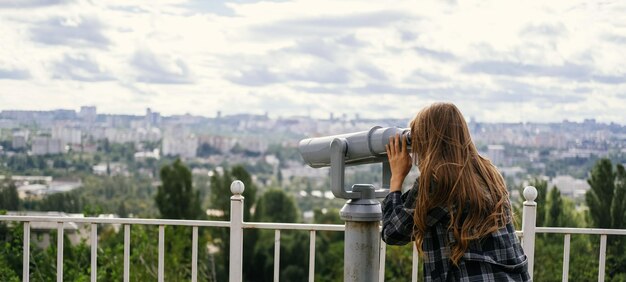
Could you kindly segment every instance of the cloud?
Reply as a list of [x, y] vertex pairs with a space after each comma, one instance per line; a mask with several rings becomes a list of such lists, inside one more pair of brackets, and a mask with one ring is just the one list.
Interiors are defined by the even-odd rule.
[[491, 93], [493, 101], [504, 102], [523, 102], [546, 106], [550, 107], [557, 104], [566, 104], [579, 103], [585, 101], [586, 94], [587, 89], [583, 89], [577, 88], [572, 91], [572, 90], [559, 86], [546, 86], [531, 84], [519, 81], [505, 79], [495, 82], [500, 87]]
[[456, 58], [457, 57], [453, 54], [449, 52], [437, 50], [432, 49], [423, 47], [414, 47], [413, 50], [420, 55], [431, 58], [441, 61], [448, 61], [455, 60]]
[[75, 80], [86, 82], [92, 82], [114, 80], [113, 76], [105, 70], [93, 59], [86, 54], [68, 55], [66, 54], [62, 60], [54, 63], [52, 67], [53, 78]]
[[501, 61], [479, 61], [464, 65], [461, 70], [466, 73], [480, 73], [501, 76], [521, 77], [525, 76], [552, 77], [573, 80], [580, 82], [588, 82], [592, 81], [605, 84], [617, 84], [626, 83], [626, 75], [599, 75], [595, 73], [591, 66], [569, 63], [565, 63], [561, 65], [545, 65], [525, 64], [513, 62]]
[[354, 53], [359, 49], [367, 46], [369, 44], [356, 38], [355, 34], [349, 34], [328, 38], [321, 38], [305, 39], [296, 41], [294, 45], [289, 47], [283, 48], [268, 55], [282, 55], [279, 53], [284, 53], [293, 54], [297, 56], [300, 56], [304, 54], [320, 58], [329, 61], [335, 61], [340, 54], [345, 52]]
[[136, 79], [141, 82], [159, 84], [186, 84], [194, 82], [191, 72], [186, 62], [180, 58], [176, 58], [166, 55], [157, 55], [147, 50], [142, 50], [135, 52], [131, 59], [130, 63], [134, 67], [138, 74]]
[[520, 32], [520, 36], [535, 35], [550, 37], [557, 37], [562, 36], [567, 34], [567, 29], [563, 23], [554, 23], [556, 24], [548, 23], [541, 23], [539, 24], [530, 24], [525, 26]]
[[29, 71], [25, 69], [15, 68], [6, 68], [0, 67], [0, 79], [22, 80], [28, 79], [32, 77]]
[[371, 96], [387, 94], [396, 95], [418, 95], [422, 97], [434, 98], [440, 95], [446, 94], [450, 94], [450, 89], [426, 88], [406, 86], [395, 86], [389, 83], [380, 82], [382, 83], [369, 83], [362, 86], [352, 87], [324, 86], [298, 86], [293, 88], [296, 90], [307, 93], [331, 94], [338, 95], [357, 95], [362, 96], [364, 95]]
[[626, 45], [626, 36], [622, 35], [614, 34], [608, 34], [602, 37], [604, 38], [604, 39], [612, 43], [623, 45]]
[[589, 78], [592, 71], [590, 67], [583, 65], [568, 63], [561, 65], [538, 65], [504, 61], [495, 61], [487, 60], [474, 62], [464, 65], [461, 70], [466, 73], [480, 73], [493, 75], [514, 76], [540, 76], [557, 77], [578, 80], [584, 80]]
[[180, 7], [186, 9], [189, 13], [196, 14], [214, 14], [222, 16], [227, 16], [231, 17], [236, 15], [234, 9], [227, 4], [230, 3], [243, 3], [247, 4], [259, 2], [284, 2], [287, 0], [235, 0], [225, 1], [223, 0], [215, 1], [195, 0], [191, 0], [184, 3], [175, 6]]
[[329, 63], [317, 63], [301, 68], [291, 69], [273, 70], [268, 66], [260, 66], [250, 67], [246, 70], [240, 71], [238, 75], [228, 76], [227, 79], [236, 84], [248, 86], [262, 86], [279, 83], [300, 82], [312, 82], [320, 84], [343, 84], [348, 83], [350, 79], [348, 70], [342, 67]]
[[269, 35], [273, 37], [302, 37], [340, 34], [348, 30], [353, 31], [360, 28], [381, 28], [395, 22], [415, 18], [415, 16], [405, 12], [399, 11], [387, 10], [383, 11], [360, 13], [356, 13], [344, 15], [339, 15], [286, 19], [274, 22], [269, 24], [252, 27], [251, 32], [258, 35], [263, 36]]
[[71, 1], [65, 0], [0, 0], [0, 8], [33, 8], [51, 6], [55, 5], [64, 4]]
[[619, 76], [611, 75], [593, 75], [592, 78], [594, 81], [606, 84], [621, 84], [626, 83], [626, 75]]
[[[592, 100], [604, 101], [617, 108], [625, 102], [626, 72], [622, 66], [626, 55], [619, 47], [626, 45], [626, 36], [623, 31], [624, 11], [608, 4], [585, 10], [581, 0], [566, 4], [554, 2], [537, 3], [463, 2], [453, 5], [437, 2], [415, 5], [405, 1], [390, 3], [371, 1], [294, 0], [290, 1], [232, 0], [219, 1], [185, 0], [144, 1], [0, 0], [0, 32], [3, 36], [0, 93], [6, 93], [17, 87], [44, 107], [75, 107], [84, 102], [120, 112], [140, 112], [148, 105], [167, 114], [190, 112], [194, 114], [231, 108], [243, 100], [249, 108], [277, 115], [299, 114], [310, 105], [314, 116], [326, 117], [328, 112], [352, 114], [365, 109], [390, 108], [370, 112], [378, 117], [393, 116], [437, 100], [449, 100], [474, 110], [473, 115], [493, 121], [517, 121], [521, 116], [510, 116], [511, 109], [532, 109], [564, 103], [567, 107], [582, 109]], [[30, 101], [3, 98], [2, 108], [27, 108]], [[537, 120], [562, 119], [564, 114], [541, 110], [533, 113]], [[107, 99], [81, 98], [85, 92], [111, 95]], [[568, 111], [567, 118], [574, 119], [584, 116], [577, 111]], [[595, 107], [600, 121], [605, 114], [601, 107]], [[182, 97], [169, 94], [175, 92], [188, 94]], [[617, 115], [615, 119], [624, 122], [626, 117]], [[34, 79], [47, 76], [55, 79]]]
[[336, 56], [335, 56], [338, 50], [336, 44], [327, 40], [317, 39], [309, 39], [297, 42], [295, 46], [286, 48], [280, 51], [291, 53], [297, 53], [297, 55], [305, 54], [321, 58], [330, 61], [334, 60]]
[[419, 83], [433, 83], [446, 81], [448, 78], [438, 74], [432, 73], [427, 72], [421, 69], [417, 69], [413, 71], [412, 71], [410, 75], [404, 78], [403, 82], [412, 84]]
[[84, 17], [72, 18], [54, 17], [44, 21], [36, 23], [34, 27], [30, 30], [32, 40], [42, 44], [53, 45], [67, 45], [73, 47], [86, 47], [104, 49], [110, 44], [110, 40], [103, 34], [104, 27], [97, 18], [89, 17]]
[[362, 62], [356, 66], [357, 70], [358, 71], [368, 76], [369, 78], [377, 80], [386, 80], [389, 78], [388, 77], [384, 71], [376, 66], [370, 63], [364, 62]]
[[285, 78], [280, 74], [271, 71], [266, 68], [259, 67], [241, 71], [238, 75], [232, 76], [228, 76], [227, 79], [233, 83], [246, 86], [261, 86], [268, 85], [276, 83], [285, 82]]

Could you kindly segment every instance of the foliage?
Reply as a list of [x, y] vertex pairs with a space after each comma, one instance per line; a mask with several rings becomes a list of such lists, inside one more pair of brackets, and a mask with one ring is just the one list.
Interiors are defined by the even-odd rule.
[[[296, 281], [307, 275], [308, 256], [302, 255], [308, 253], [307, 238], [307, 234], [303, 232], [293, 231], [281, 231], [280, 252], [281, 252], [280, 261], [281, 268], [280, 273], [280, 278], [286, 281]], [[270, 189], [263, 194], [258, 200], [254, 216], [254, 220], [258, 222], [275, 222], [294, 223], [300, 221], [299, 213], [294, 200], [283, 191], [276, 189]], [[258, 263], [255, 268], [249, 269], [247, 276], [252, 282], [255, 278], [264, 281], [270, 281], [273, 276], [274, 238], [274, 232], [267, 230], [261, 230], [259, 233], [259, 238], [254, 246], [253, 253], [254, 261]], [[260, 264], [257, 262], [265, 262]]]
[[18, 196], [17, 190], [15, 184], [11, 181], [6, 181], [6, 180], [0, 183], [0, 210], [8, 210], [15, 211], [19, 209], [20, 200]]
[[[589, 213], [594, 227], [603, 228], [611, 228], [624, 229], [626, 225], [623, 218], [626, 218], [626, 172], [622, 164], [618, 164], [614, 171], [612, 162], [608, 159], [600, 159], [593, 168], [588, 182], [592, 188], [586, 193], [586, 201], [589, 208]], [[607, 260], [608, 278], [613, 279], [622, 279], [626, 280], [626, 256], [623, 255], [626, 248], [626, 239], [619, 237], [609, 236], [607, 240], [607, 248], [613, 251], [608, 253]]]
[[162, 184], [159, 185], [156, 197], [156, 203], [162, 218], [175, 219], [198, 219], [202, 217], [202, 211], [200, 207], [200, 199], [198, 191], [193, 189], [191, 172], [180, 160], [176, 160], [172, 165], [161, 167], [160, 175]]
[[208, 157], [212, 155], [217, 155], [221, 154], [221, 151], [217, 148], [214, 147], [207, 143], [203, 143], [198, 147], [197, 151], [197, 155], [200, 157]]
[[615, 174], [610, 160], [606, 159], [600, 159], [591, 171], [591, 176], [588, 181], [591, 188], [586, 195], [587, 204], [590, 209], [590, 213], [594, 226], [601, 228], [612, 228], [611, 208], [613, 205], [613, 198], [615, 187]]
[[[214, 170], [210, 178], [209, 209], [221, 211], [223, 215], [218, 215], [210, 216], [211, 219], [227, 221], [230, 220], [230, 198], [232, 194], [229, 187], [234, 180], [239, 180], [243, 182], [245, 188], [243, 193], [244, 199], [244, 221], [250, 221], [253, 207], [255, 203], [257, 190], [251, 176], [243, 166], [235, 166], [231, 170], [225, 169], [221, 174]], [[229, 251], [228, 247], [229, 241], [229, 234], [227, 229], [220, 228], [210, 230], [211, 244], [218, 248], [217, 256], [222, 260], [216, 266], [215, 271], [218, 281], [225, 281], [227, 278], [226, 274], [229, 264]], [[255, 229], [244, 236], [244, 248], [251, 248], [255, 246], [258, 234]], [[243, 262], [245, 270], [255, 266], [258, 262], [253, 261], [251, 252], [244, 252]]]
[[[210, 215], [211, 220], [230, 220], [230, 185], [236, 178], [245, 183], [244, 221], [301, 222], [299, 207], [303, 210], [314, 210], [314, 223], [342, 224], [337, 210], [331, 208], [325, 213], [322, 209], [341, 205], [344, 201], [311, 197], [313, 190], [324, 190], [323, 184], [313, 184], [309, 179], [285, 178], [287, 193], [283, 190], [269, 189], [257, 197], [259, 190], [245, 166], [238, 166], [213, 172], [212, 176], [193, 177], [184, 163], [170, 159], [162, 159], [149, 162], [129, 162], [129, 168], [157, 169], [161, 164], [161, 185], [155, 190], [154, 180], [141, 175], [125, 176], [82, 176], [83, 188], [70, 193], [53, 195], [42, 201], [20, 201], [8, 182], [0, 185], [0, 209], [20, 210], [25, 208], [37, 210], [82, 211], [88, 214], [113, 213], [146, 217], [187, 218], [202, 218], [204, 207], [224, 212]], [[562, 196], [556, 187], [548, 187], [547, 181], [535, 179], [529, 183], [538, 189], [537, 206], [537, 226], [626, 228], [626, 171], [622, 165], [613, 166], [609, 160], [600, 160], [591, 170], [589, 181], [591, 189], [586, 198], [589, 209], [582, 209], [568, 198]], [[198, 250], [199, 281], [227, 281], [229, 232], [227, 228], [200, 228], [199, 244], [217, 251], [213, 254], [201, 246]], [[274, 231], [247, 229], [244, 233], [244, 281], [268, 281], [273, 277]], [[131, 281], [156, 281], [157, 265], [158, 227], [133, 225], [131, 233]], [[165, 227], [165, 276], [167, 281], [181, 281], [190, 279], [191, 227]], [[301, 281], [308, 273], [308, 256], [309, 234], [305, 231], [282, 231], [281, 236], [280, 279], [286, 281]], [[343, 277], [343, 232], [316, 232], [315, 281], [341, 281]], [[99, 225], [98, 264], [98, 280], [103, 281], [121, 281], [123, 265], [123, 228], [118, 230], [111, 226]], [[536, 281], [561, 281], [563, 247], [563, 234], [537, 234], [535, 249], [535, 270], [534, 277]], [[0, 281], [19, 281], [21, 277], [22, 247], [22, 225], [17, 223], [0, 223]], [[571, 235], [570, 281], [591, 281], [597, 279], [599, 236]], [[64, 274], [67, 281], [88, 281], [90, 268], [90, 247], [85, 241], [73, 245], [67, 240], [64, 245]], [[12, 168], [27, 167], [30, 174], [44, 171], [68, 172], [81, 162], [69, 154], [64, 156], [30, 157], [21, 156], [11, 160]], [[406, 281], [411, 275], [412, 245], [400, 246], [387, 246], [385, 280], [390, 281]], [[31, 281], [49, 281], [55, 279], [56, 243], [44, 248], [31, 244]], [[624, 239], [609, 235], [607, 249], [607, 281], [626, 281], [626, 261]], [[100, 158], [105, 159], [104, 152], [116, 152], [118, 160], [127, 161], [134, 149], [127, 145], [120, 146], [101, 143]], [[373, 166], [348, 172], [347, 177], [373, 182], [379, 181], [378, 167]], [[307, 196], [298, 197], [299, 205], [290, 195], [291, 191], [307, 191]], [[295, 158], [288, 151], [282, 156], [278, 155], [282, 165]], [[516, 215], [521, 215], [521, 202], [514, 206]], [[97, 160], [85, 158], [82, 162], [88, 165]], [[3, 155], [5, 163], [10, 159]], [[55, 241], [53, 230], [51, 241]]]

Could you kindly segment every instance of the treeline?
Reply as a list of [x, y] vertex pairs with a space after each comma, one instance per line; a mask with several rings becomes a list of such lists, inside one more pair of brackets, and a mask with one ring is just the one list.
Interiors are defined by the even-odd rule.
[[[578, 207], [568, 198], [561, 195], [558, 187], [548, 187], [547, 182], [543, 180], [535, 180], [529, 183], [538, 189], [536, 223], [538, 227], [571, 227], [585, 228], [589, 227], [615, 229], [626, 229], [626, 172], [623, 165], [619, 164], [615, 166], [607, 159], [600, 159], [591, 170], [588, 182], [591, 188], [585, 195], [585, 200], [587, 207]], [[600, 235], [572, 234], [570, 244], [569, 281], [592, 281], [597, 280], [598, 275]], [[534, 281], [562, 281], [564, 234], [544, 234], [540, 233], [536, 235], [534, 267]], [[626, 281], [626, 239], [621, 236], [607, 236], [606, 271], [606, 281]], [[521, 218], [522, 202], [517, 204], [517, 229], [521, 230]]]
[[[210, 176], [193, 179], [188, 167], [178, 160], [160, 168], [160, 185], [155, 189], [151, 183], [134, 182], [123, 178], [95, 178], [85, 182], [90, 188], [76, 200], [61, 197], [44, 204], [53, 207], [61, 202], [64, 208], [73, 207], [85, 209], [86, 205], [94, 206], [89, 197], [105, 199], [98, 207], [105, 210], [117, 209], [127, 213], [140, 214], [142, 209], [153, 210], [143, 215], [153, 215], [160, 218], [228, 221], [230, 217], [230, 185], [235, 178], [245, 183], [244, 220], [262, 222], [302, 222], [301, 214], [293, 198], [280, 189], [267, 188], [263, 191], [256, 186], [247, 170], [239, 165]], [[621, 164], [614, 166], [609, 160], [601, 159], [592, 169], [588, 181], [591, 187], [586, 196], [587, 209], [578, 207], [568, 198], [562, 196], [557, 187], [548, 187], [547, 181], [535, 180], [530, 184], [538, 188], [537, 207], [537, 226], [570, 227], [626, 228], [626, 171]], [[229, 228], [200, 228], [198, 255], [199, 281], [224, 281], [228, 280], [229, 248]], [[245, 229], [244, 234], [243, 271], [244, 281], [271, 281], [273, 276], [274, 246], [274, 230]], [[158, 227], [135, 225], [131, 227], [131, 281], [155, 280], [157, 276], [158, 244]], [[167, 226], [165, 236], [165, 276], [168, 281], [188, 280], [191, 276], [191, 228]], [[305, 231], [282, 231], [281, 238], [280, 279], [286, 281], [300, 281], [308, 275], [309, 234]], [[317, 281], [341, 281], [343, 277], [343, 232], [316, 232], [315, 276]], [[599, 235], [571, 235], [571, 240], [569, 281], [594, 281], [598, 276]], [[99, 226], [98, 263], [98, 278], [102, 281], [118, 280], [122, 278], [123, 260], [123, 232], [111, 226]], [[535, 270], [534, 277], [536, 281], [560, 281], [562, 268], [563, 234], [537, 234], [535, 252]], [[1, 223], [0, 228], [0, 281], [19, 281], [22, 267], [22, 225]], [[64, 279], [71, 281], [87, 281], [90, 274], [89, 247], [85, 241], [74, 246], [67, 241], [64, 245]], [[387, 246], [385, 281], [406, 281], [411, 275], [412, 245], [398, 247]], [[625, 239], [617, 236], [608, 236], [607, 248], [606, 281], [626, 281], [626, 268]], [[31, 245], [31, 281], [47, 281], [55, 278], [56, 244], [51, 244], [45, 250]], [[325, 224], [341, 224], [337, 210], [322, 211], [316, 208], [313, 222]], [[11, 209], [15, 203], [6, 199], [17, 196], [13, 188], [5, 184], [0, 191], [0, 209]], [[134, 197], [153, 200], [148, 208], [143, 201], [133, 202]], [[521, 201], [516, 205], [516, 215], [521, 218]], [[206, 215], [205, 207], [218, 212]]]
[[[230, 185], [235, 178], [243, 181], [246, 188], [244, 193], [245, 201], [244, 221], [302, 223], [301, 214], [293, 198], [281, 190], [269, 188], [262, 194], [257, 196], [258, 190], [247, 170], [241, 166], [236, 166], [221, 173], [216, 172], [208, 179], [210, 192], [206, 195], [209, 209], [222, 211], [221, 215], [208, 216], [201, 207], [203, 196], [194, 184], [190, 170], [178, 160], [160, 170], [161, 185], [157, 187], [156, 194], [146, 191], [142, 196], [154, 194], [153, 203], [159, 217], [169, 219], [218, 220], [228, 221], [230, 216]], [[224, 281], [228, 280], [229, 248], [229, 228], [199, 228], [198, 266], [200, 281]], [[273, 278], [274, 232], [270, 230], [246, 230], [244, 234], [244, 276], [246, 281], [267, 281]], [[133, 225], [131, 229], [131, 281], [148, 281], [156, 279], [158, 260], [158, 226]], [[191, 228], [167, 226], [165, 234], [165, 249], [166, 281], [176, 281], [191, 279]], [[122, 276], [123, 262], [123, 232], [112, 226], [103, 225], [98, 227], [98, 278], [102, 281], [120, 280]], [[281, 238], [281, 279], [288, 281], [297, 281], [308, 275], [308, 251], [309, 233], [302, 231], [284, 231]], [[343, 274], [343, 232], [318, 232], [316, 238], [317, 253], [316, 260], [316, 276], [323, 281], [340, 281]], [[21, 274], [23, 235], [21, 225], [1, 223], [0, 228], [0, 281], [19, 281]], [[90, 248], [87, 241], [74, 245], [65, 239], [64, 250], [64, 278], [69, 281], [87, 281], [90, 276]], [[84, 199], [83, 208], [90, 203], [86, 195], [96, 196], [101, 199], [115, 200], [122, 195], [141, 194], [142, 189], [132, 182], [125, 182], [120, 178], [90, 179], [103, 185], [97, 190], [87, 180], [89, 194], [82, 193], [77, 199]], [[44, 249], [31, 245], [31, 281], [47, 281], [55, 278], [56, 244], [51, 244]], [[314, 221], [320, 223], [340, 223], [337, 209], [323, 213], [317, 209]], [[71, 194], [54, 194], [55, 201], [45, 200], [57, 203], [58, 199], [72, 198]], [[74, 207], [74, 200], [65, 203], [59, 210]], [[15, 210], [17, 206], [6, 206], [3, 200], [1, 209]], [[51, 231], [51, 242], [56, 242], [56, 231]], [[14, 193], [14, 189], [2, 189], [0, 193]], [[98, 207], [108, 209], [112, 207], [102, 203]], [[124, 209], [128, 211], [133, 207], [127, 204]], [[44, 206], [43, 200], [38, 206]]]

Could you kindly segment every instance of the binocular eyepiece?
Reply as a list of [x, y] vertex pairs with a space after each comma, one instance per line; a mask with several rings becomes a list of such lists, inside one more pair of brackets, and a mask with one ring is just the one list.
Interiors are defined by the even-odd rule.
[[400, 134], [402, 138], [406, 139], [408, 149], [410, 150], [411, 137], [409, 128], [401, 128], [391, 127], [385, 128], [376, 126], [367, 131], [358, 132], [331, 136], [303, 139], [299, 144], [299, 151], [306, 164], [314, 168], [327, 167], [331, 165], [331, 143], [335, 140], [341, 140], [346, 146], [344, 161], [345, 165], [355, 165], [384, 162], [387, 161], [386, 150], [385, 146], [389, 143], [390, 137]]

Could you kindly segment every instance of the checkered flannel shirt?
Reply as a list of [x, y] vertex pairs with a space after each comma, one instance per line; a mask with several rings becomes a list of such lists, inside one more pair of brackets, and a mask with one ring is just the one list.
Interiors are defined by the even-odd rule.
[[[468, 249], [455, 267], [450, 260], [450, 246], [456, 242], [452, 232], [448, 230], [449, 217], [447, 208], [437, 207], [429, 211], [427, 217], [428, 230], [424, 236], [422, 247], [425, 255], [423, 267], [425, 281], [445, 282], [450, 281], [460, 281], [464, 282], [477, 281], [531, 281], [527, 267], [527, 259], [523, 252], [513, 226], [510, 222], [504, 227], [480, 240], [471, 242]], [[382, 238], [388, 245], [405, 245], [413, 240], [414, 224], [413, 217], [417, 192], [417, 181], [413, 188], [404, 194], [398, 191], [388, 194], [382, 204], [383, 218]]]

